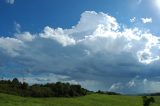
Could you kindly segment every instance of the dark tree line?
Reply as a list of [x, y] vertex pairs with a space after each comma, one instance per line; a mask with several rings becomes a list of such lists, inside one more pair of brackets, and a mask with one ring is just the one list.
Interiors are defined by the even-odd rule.
[[114, 92], [104, 91], [99, 90], [95, 93], [103, 94], [112, 95], [120, 95], [122, 94]]
[[70, 97], [81, 96], [86, 95], [87, 91], [87, 90], [83, 88], [79, 85], [75, 85], [67, 83], [63, 83], [59, 82], [55, 83], [39, 84], [29, 85], [28, 83], [24, 82], [23, 83], [21, 82], [16, 78], [15, 77], [12, 81], [10, 80], [0, 80], [0, 92], [3, 93], [12, 94], [22, 96], [40, 97]]
[[157, 93], [153, 93], [147, 94], [150, 96], [160, 96], [160, 93], [158, 91]]

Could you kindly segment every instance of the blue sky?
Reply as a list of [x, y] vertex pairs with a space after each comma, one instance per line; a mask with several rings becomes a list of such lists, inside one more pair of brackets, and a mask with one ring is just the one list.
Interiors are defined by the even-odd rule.
[[160, 56], [160, 34], [159, 30], [160, 24], [160, 0], [123, 0], [123, 2], [119, 0], [51, 0], [1, 0], [0, 3], [0, 61], [0, 67], [1, 77], [8, 78], [18, 77], [21, 81], [24, 76], [27, 82], [32, 83], [41, 83], [61, 81], [79, 84], [88, 89], [93, 90], [99, 90], [97, 89], [127, 93], [160, 92], [160, 74], [159, 70]]
[[[146, 25], [145, 27], [152, 29], [153, 33], [160, 33], [156, 30], [158, 30], [160, 22], [158, 19], [159, 19], [159, 11], [154, 4], [152, 6], [149, 0], [142, 0], [140, 4], [140, 0], [123, 0], [123, 2], [118, 0], [100, 0], [102, 1], [95, 0], [94, 2], [91, 0], [83, 0], [79, 1], [71, 0], [67, 1], [61, 0], [45, 0], [47, 1], [41, 0], [37, 1], [29, 0], [15, 0], [13, 4], [9, 4], [4, 1], [6, 0], [1, 0], [0, 3], [0, 12], [1, 20], [0, 18], [1, 31], [0, 33], [1, 35], [14, 33], [15, 30], [14, 25], [15, 21], [16, 22], [22, 25], [22, 30], [36, 32], [40, 32], [46, 25], [56, 28], [56, 27], [69, 28], [75, 25], [79, 21], [80, 17], [80, 14], [84, 12], [84, 11], [91, 10], [98, 12], [104, 12], [116, 17], [119, 22], [127, 25], [130, 24], [128, 19], [135, 17], [140, 18], [138, 19], [145, 17], [150, 17], [154, 20], [152, 24], [150, 25]], [[143, 26], [141, 25], [137, 23], [139, 27], [140, 26]]]

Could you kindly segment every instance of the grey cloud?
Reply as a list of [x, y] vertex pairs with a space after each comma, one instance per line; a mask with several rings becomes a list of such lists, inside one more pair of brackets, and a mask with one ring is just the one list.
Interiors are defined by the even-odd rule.
[[[131, 29], [125, 28], [121, 31], [119, 31], [120, 26], [117, 22], [115, 18], [104, 13], [97, 13], [93, 11], [88, 11], [83, 13], [79, 22], [79, 23], [70, 29], [65, 29], [59, 28], [55, 29], [48, 26], [47, 25], [41, 33], [33, 34], [29, 32], [22, 32], [15, 34], [13, 38], [5, 37], [7, 38], [1, 37], [0, 40], [0, 64], [1, 66], [0, 71], [6, 74], [6, 77], [15, 76], [19, 77], [23, 75], [25, 76], [28, 82], [44, 82], [65, 81], [73, 83], [78, 83], [87, 88], [94, 90], [102, 89], [105, 90], [112, 90], [120, 92], [128, 93], [133, 92], [143, 92], [143, 90], [147, 85], [142, 84], [144, 79], [148, 79], [150, 83], [145, 82], [150, 86], [159, 83], [158, 77], [160, 76], [159, 68], [160, 70], [159, 64], [160, 42], [158, 37], [150, 33], [141, 31], [137, 28]], [[149, 87], [150, 90], [156, 91], [153, 87]], [[156, 86], [157, 91], [160, 87]], [[139, 76], [139, 78], [135, 79], [136, 76]]]

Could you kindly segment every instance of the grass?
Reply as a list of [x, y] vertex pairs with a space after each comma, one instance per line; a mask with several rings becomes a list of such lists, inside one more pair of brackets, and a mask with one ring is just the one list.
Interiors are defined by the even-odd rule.
[[[99, 94], [93, 94], [81, 97], [71, 98], [55, 98], [57, 97], [49, 98], [33, 98], [27, 97], [27, 98], [16, 96], [4, 94], [0, 93], [0, 106], [142, 106], [142, 98], [138, 96], [115, 96]], [[160, 106], [160, 96], [156, 96], [158, 97], [154, 97], [156, 102], [152, 105], [150, 106]]]

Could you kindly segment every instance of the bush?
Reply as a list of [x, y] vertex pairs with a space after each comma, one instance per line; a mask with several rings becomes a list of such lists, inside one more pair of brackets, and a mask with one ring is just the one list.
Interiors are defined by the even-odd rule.
[[148, 98], [147, 96], [144, 96], [142, 97], [143, 101], [143, 106], [149, 106], [150, 104], [155, 102], [154, 98], [152, 97]]

